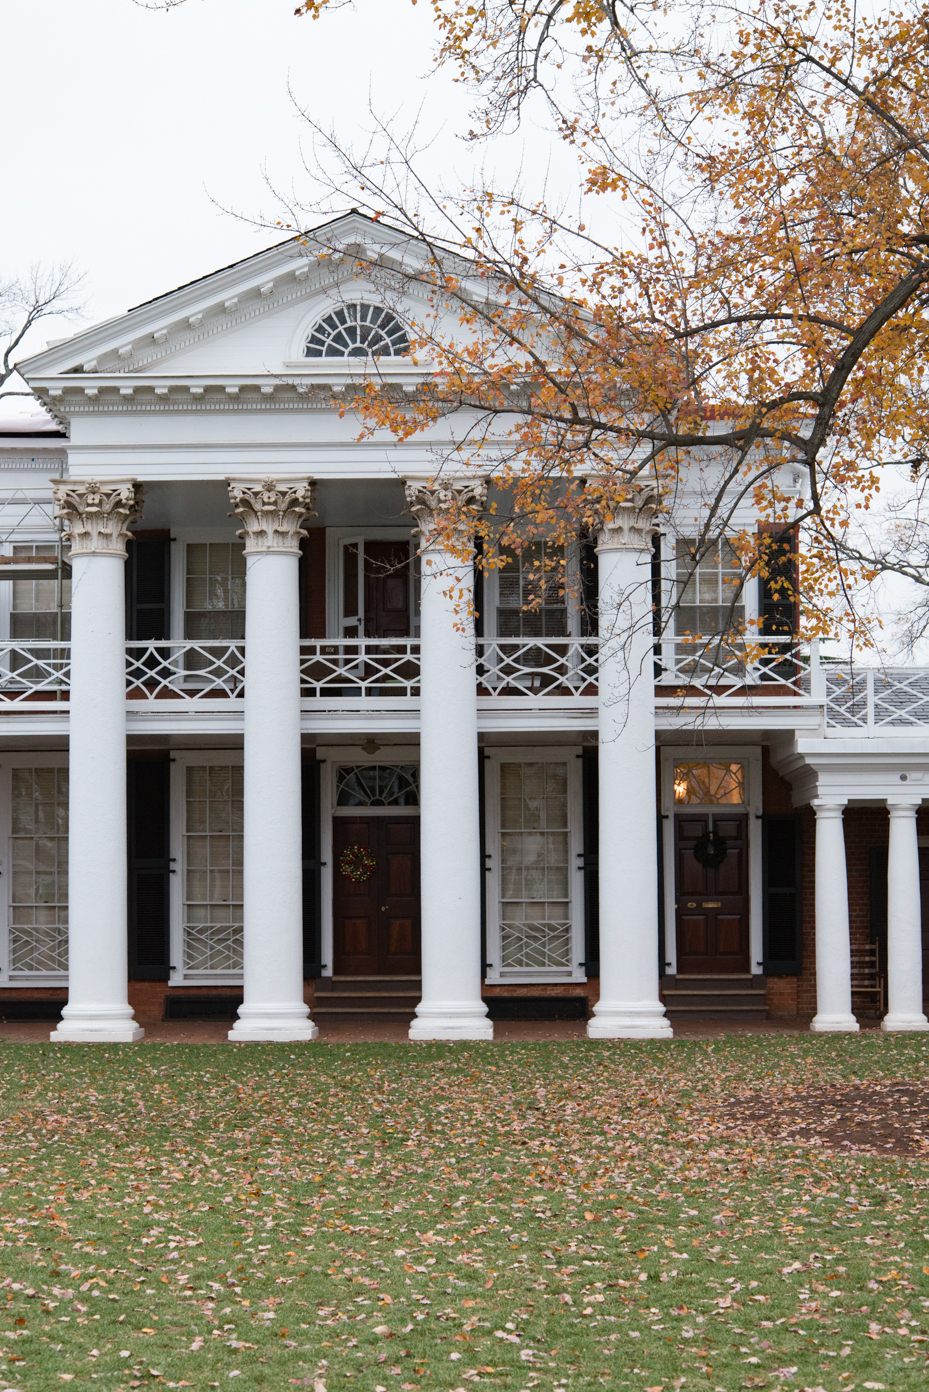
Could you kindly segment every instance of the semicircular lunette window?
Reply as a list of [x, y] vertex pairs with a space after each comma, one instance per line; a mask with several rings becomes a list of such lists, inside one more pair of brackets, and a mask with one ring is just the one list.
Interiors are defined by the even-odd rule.
[[309, 358], [405, 356], [409, 354], [409, 342], [405, 330], [395, 315], [382, 307], [365, 303], [353, 303], [339, 306], [321, 319], [313, 329], [306, 342], [304, 356]]

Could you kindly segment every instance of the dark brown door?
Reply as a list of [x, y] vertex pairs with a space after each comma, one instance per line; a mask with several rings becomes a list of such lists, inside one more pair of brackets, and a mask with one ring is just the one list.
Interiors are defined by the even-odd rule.
[[[678, 973], [700, 975], [750, 972], [747, 876], [747, 816], [721, 813], [678, 813], [675, 818], [676, 902]], [[711, 830], [725, 838], [728, 853], [717, 869], [708, 868], [701, 864], [694, 853], [695, 844]]]
[[[419, 818], [392, 816], [377, 817], [361, 816], [333, 818], [334, 874], [334, 969], [336, 976], [419, 975], [420, 966]], [[344, 851], [353, 844], [368, 848], [377, 863], [368, 878], [361, 881], [342, 874], [339, 868]]]
[[364, 592], [365, 638], [404, 638], [410, 636], [410, 547], [408, 542], [392, 541], [366, 541], [364, 545]]

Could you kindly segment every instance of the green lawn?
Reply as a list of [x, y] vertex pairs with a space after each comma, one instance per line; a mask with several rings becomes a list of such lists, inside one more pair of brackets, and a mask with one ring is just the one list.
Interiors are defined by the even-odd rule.
[[734, 1094], [874, 1078], [926, 1080], [929, 1039], [870, 1035], [854, 1038], [767, 1036], [645, 1044], [101, 1046], [0, 1045], [2, 1386], [22, 1389], [172, 1387], [255, 1389], [467, 1389], [478, 1384], [513, 1391], [591, 1386], [683, 1389], [924, 1388], [929, 1357], [929, 1242], [925, 1159], [840, 1153], [737, 1133], [725, 1119], [725, 1100]]

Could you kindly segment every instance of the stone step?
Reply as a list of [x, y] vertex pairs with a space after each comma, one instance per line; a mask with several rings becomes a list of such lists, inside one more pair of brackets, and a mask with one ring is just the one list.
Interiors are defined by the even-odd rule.
[[421, 976], [363, 976], [341, 977], [319, 977], [315, 983], [316, 996], [369, 995], [389, 995], [414, 996], [418, 1002], [421, 994]]
[[356, 992], [349, 993], [329, 993], [317, 996], [315, 1010], [325, 1009], [354, 1010], [362, 1012], [382, 1008], [392, 1008], [400, 1010], [407, 1010], [412, 1014], [421, 997], [419, 992]]

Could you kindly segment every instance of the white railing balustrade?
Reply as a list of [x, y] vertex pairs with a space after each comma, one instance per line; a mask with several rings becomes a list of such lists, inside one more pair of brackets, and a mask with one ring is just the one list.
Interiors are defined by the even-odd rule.
[[305, 640], [300, 643], [301, 696], [303, 700], [377, 700], [391, 699], [418, 700], [420, 692], [420, 644], [418, 639], [353, 639]]
[[127, 698], [131, 701], [162, 701], [166, 699], [182, 699], [199, 703], [213, 699], [241, 698], [243, 694], [245, 670], [244, 642], [240, 640], [202, 641], [167, 641], [127, 642]]
[[924, 728], [929, 725], [929, 668], [864, 668], [843, 662], [823, 662], [817, 692], [825, 703], [826, 727], [850, 731], [885, 732], [891, 729]]
[[[822, 712], [826, 731], [864, 734], [929, 728], [929, 668], [869, 667], [820, 659], [817, 642], [802, 645], [792, 638], [712, 636], [656, 639], [652, 658], [658, 710], [681, 708], [812, 707]], [[523, 706], [596, 703], [599, 644], [596, 638], [475, 639], [475, 681], [479, 701], [521, 702]], [[362, 701], [416, 707], [420, 699], [420, 643], [418, 639], [332, 639], [300, 642], [301, 700], [307, 710], [321, 702], [333, 709]], [[230, 701], [241, 703], [245, 690], [245, 646], [243, 640], [127, 642], [126, 696], [129, 709], [175, 700], [200, 708], [226, 709]], [[0, 641], [0, 711], [66, 710], [70, 692], [71, 643], [52, 640]]]
[[522, 638], [518, 639], [476, 639], [478, 696], [547, 698], [584, 696], [596, 698], [598, 640], [594, 638]]
[[0, 709], [6, 704], [58, 702], [66, 700], [70, 685], [71, 656], [69, 642], [31, 640], [27, 642], [0, 642]]
[[791, 637], [763, 636], [749, 633], [744, 635], [678, 636], [656, 640], [654, 668], [657, 698], [662, 705], [681, 699], [720, 702], [795, 704], [793, 699], [811, 701], [811, 670], [816, 664], [816, 652]]

